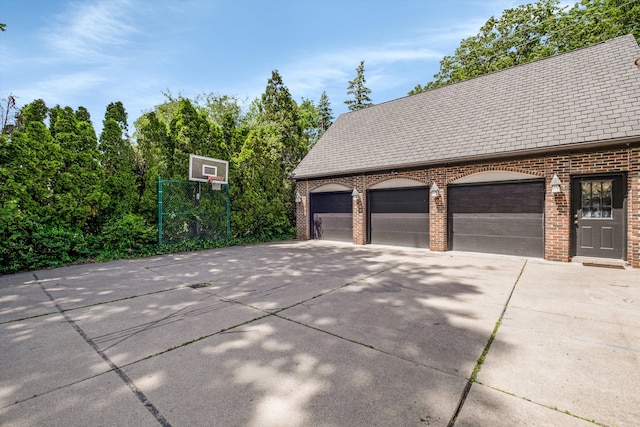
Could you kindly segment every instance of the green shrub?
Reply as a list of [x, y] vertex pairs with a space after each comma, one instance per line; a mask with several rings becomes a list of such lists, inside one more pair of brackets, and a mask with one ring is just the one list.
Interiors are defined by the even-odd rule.
[[121, 218], [106, 224], [100, 237], [101, 243], [101, 249], [98, 258], [101, 261], [115, 259], [129, 255], [142, 253], [144, 249], [155, 244], [157, 237], [157, 229], [146, 221], [142, 216], [135, 214], [126, 214]]

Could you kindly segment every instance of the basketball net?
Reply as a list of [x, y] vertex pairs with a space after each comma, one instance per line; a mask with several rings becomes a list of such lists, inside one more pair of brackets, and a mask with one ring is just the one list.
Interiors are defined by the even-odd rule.
[[216, 191], [221, 189], [221, 185], [218, 181], [217, 183], [217, 176], [210, 175], [207, 179], [209, 184], [210, 183], [212, 187], [212, 190]]

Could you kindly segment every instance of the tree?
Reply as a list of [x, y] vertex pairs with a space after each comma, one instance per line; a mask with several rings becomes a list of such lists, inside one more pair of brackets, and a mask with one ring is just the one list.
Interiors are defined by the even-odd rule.
[[105, 116], [104, 121], [111, 119], [115, 121], [122, 130], [122, 136], [128, 139], [128, 125], [127, 121], [128, 115], [124, 107], [123, 103], [119, 101], [114, 103], [110, 103], [106, 108]]
[[369, 97], [371, 90], [365, 86], [366, 80], [364, 74], [365, 70], [364, 65], [364, 59], [356, 69], [357, 74], [355, 78], [349, 82], [349, 85], [347, 89], [347, 94], [354, 95], [354, 99], [345, 101], [350, 111], [354, 111], [374, 105]]
[[273, 148], [279, 144], [278, 140], [279, 136], [273, 133], [271, 129], [264, 128], [256, 130], [252, 130], [245, 141], [239, 154], [232, 159], [234, 174], [232, 188], [232, 210], [231, 214], [232, 230], [236, 236], [274, 236], [292, 231], [287, 204], [289, 195], [283, 184], [284, 171], [283, 164], [280, 160], [278, 151]]
[[0, 143], [0, 210], [12, 218], [0, 214], [4, 223], [9, 226], [14, 220], [25, 221], [36, 221], [43, 224], [54, 222], [57, 216], [57, 210], [54, 204], [54, 195], [52, 188], [63, 164], [60, 149], [54, 142], [44, 123], [46, 116], [35, 112], [47, 111], [43, 100], [37, 100], [23, 107], [21, 114], [23, 118], [24, 131], [16, 131], [9, 137], [5, 135]]
[[444, 57], [441, 61], [438, 73], [434, 75], [434, 80], [423, 86], [418, 84], [408, 93], [410, 95], [451, 83], [462, 81], [491, 72], [572, 50], [622, 35], [633, 33], [640, 42], [640, 31], [639, 27], [640, 3], [636, 1], [620, 0], [583, 0], [568, 10], [560, 5], [559, 0], [540, 0], [536, 3], [522, 5], [515, 8], [505, 10], [499, 19], [492, 17], [481, 27], [479, 34], [463, 40], [453, 55]]
[[[42, 232], [56, 225], [59, 219], [56, 198], [53, 188], [63, 164], [60, 147], [54, 142], [44, 122], [47, 117], [35, 112], [47, 111], [43, 100], [37, 100], [23, 108], [19, 114], [22, 119], [21, 130], [15, 130], [10, 135], [0, 134], [0, 257], [3, 261], [0, 270], [9, 271], [26, 267], [40, 256], [36, 247], [51, 239], [43, 238]], [[55, 254], [59, 260], [59, 254]]]
[[0, 118], [1, 122], [0, 125], [0, 129], [1, 133], [8, 134], [13, 130], [14, 126], [10, 121], [17, 115], [16, 98], [13, 94], [9, 94], [6, 99], [0, 100]]
[[272, 75], [262, 96], [259, 105], [258, 125], [271, 129], [270, 133], [275, 137], [273, 149], [279, 152], [285, 174], [290, 174], [307, 152], [307, 148], [303, 136], [303, 131], [300, 125], [298, 106], [291, 96], [280, 75], [277, 70], [273, 70]]
[[158, 118], [156, 112], [152, 111], [141, 116], [135, 123], [137, 146], [137, 170], [139, 199], [139, 211], [148, 222], [157, 224], [157, 182], [160, 177], [166, 177], [167, 159], [167, 148], [170, 144], [169, 139], [167, 125]]
[[305, 100], [304, 98], [298, 107], [298, 114], [300, 127], [302, 130], [302, 134], [308, 151], [316, 143], [319, 138], [319, 134], [318, 123], [319, 113], [312, 100]]
[[318, 125], [319, 137], [321, 137], [328, 129], [331, 125], [334, 118], [333, 116], [333, 112], [330, 105], [331, 105], [328, 97], [326, 91], [323, 91], [319, 100], [317, 110], [318, 108]]
[[167, 161], [167, 172], [170, 178], [177, 179], [184, 179], [188, 177], [189, 155], [193, 154], [222, 159], [228, 159], [228, 150], [223, 139], [222, 131], [218, 125], [211, 124], [204, 113], [199, 113], [189, 99], [182, 99], [179, 104], [175, 115], [169, 124], [169, 143]]
[[640, 2], [636, 0], [583, 0], [559, 16], [555, 25], [555, 30], [549, 34], [550, 42], [556, 46], [558, 52], [565, 52], [593, 44], [623, 35], [634, 34], [640, 44]]
[[210, 94], [212, 93], [196, 97], [197, 103], [204, 112], [211, 123], [216, 124], [221, 127], [224, 141], [231, 155], [239, 152], [249, 130], [246, 125], [242, 111], [237, 98], [225, 95]]
[[127, 115], [121, 102], [108, 104], [99, 143], [99, 148], [101, 156], [101, 164], [104, 169], [105, 181], [104, 192], [109, 195], [110, 201], [102, 220], [106, 222], [121, 219], [124, 215], [137, 212], [139, 196], [136, 173], [136, 162], [134, 149], [129, 139], [124, 136], [127, 125], [126, 120]]
[[56, 207], [58, 215], [58, 225], [72, 229], [87, 227], [94, 230], [98, 222], [97, 214], [109, 203], [109, 198], [104, 192], [104, 171], [100, 163], [100, 156], [98, 150], [98, 143], [95, 131], [84, 108], [80, 108], [76, 114], [71, 107], [62, 108], [58, 105], [50, 110], [50, 130], [55, 142], [59, 145], [62, 155], [63, 165], [53, 184], [53, 190], [56, 200]]

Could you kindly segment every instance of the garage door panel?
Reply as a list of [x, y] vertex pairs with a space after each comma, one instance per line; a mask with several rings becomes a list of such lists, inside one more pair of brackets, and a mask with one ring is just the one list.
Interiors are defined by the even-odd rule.
[[449, 228], [451, 248], [455, 250], [539, 257], [544, 257], [544, 182], [538, 180], [526, 182], [491, 183], [463, 186], [450, 186], [448, 190], [449, 202]]
[[533, 257], [542, 257], [544, 253], [543, 238], [528, 238], [520, 237], [498, 236], [460, 235], [456, 237], [457, 250], [476, 252], [510, 255]]
[[352, 241], [352, 214], [336, 213], [321, 213], [319, 214], [314, 214], [314, 237], [321, 240]]
[[455, 235], [465, 234], [470, 235], [481, 233], [487, 235], [506, 236], [541, 237], [541, 232], [543, 225], [543, 219], [542, 214], [453, 214], [453, 231]]
[[369, 207], [369, 241], [373, 244], [377, 244], [429, 248], [429, 209], [428, 188], [420, 188], [412, 188], [381, 190], [373, 190], [368, 193]]
[[392, 245], [399, 245], [413, 247], [428, 247], [429, 243], [429, 215], [425, 213], [417, 214], [379, 213], [377, 214], [371, 213], [371, 228], [372, 230], [371, 243], [375, 244]]
[[538, 213], [543, 211], [544, 203], [544, 198], [539, 196], [544, 194], [544, 184], [540, 182], [477, 185], [469, 186], [453, 186], [449, 188], [449, 207], [452, 212], [461, 213]]
[[312, 237], [315, 239], [351, 242], [353, 238], [352, 211], [352, 200], [350, 192], [333, 192], [329, 193], [311, 193], [311, 199]]

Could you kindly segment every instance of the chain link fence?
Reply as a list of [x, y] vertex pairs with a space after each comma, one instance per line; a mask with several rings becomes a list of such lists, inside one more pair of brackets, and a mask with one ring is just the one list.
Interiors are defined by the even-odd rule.
[[221, 185], [219, 190], [213, 190], [210, 184], [190, 181], [166, 180], [158, 179], [158, 243], [173, 243], [191, 239], [221, 240], [230, 238], [230, 218], [229, 185]]

